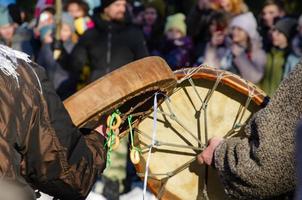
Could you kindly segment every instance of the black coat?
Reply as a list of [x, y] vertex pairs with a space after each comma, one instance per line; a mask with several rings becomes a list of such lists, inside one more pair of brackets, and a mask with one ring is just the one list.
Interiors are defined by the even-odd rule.
[[72, 52], [70, 62], [70, 70], [78, 74], [79, 74], [83, 66], [88, 63], [91, 68], [90, 82], [132, 61], [139, 59], [148, 55], [148, 53], [143, 35], [139, 28], [125, 22], [111, 22], [103, 20], [99, 15], [95, 17], [94, 16], [95, 28], [89, 30], [82, 36]]

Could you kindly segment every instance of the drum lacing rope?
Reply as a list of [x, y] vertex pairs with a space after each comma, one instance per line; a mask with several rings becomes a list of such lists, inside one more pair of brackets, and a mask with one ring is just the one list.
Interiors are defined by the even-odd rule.
[[156, 92], [154, 96], [154, 103], [153, 110], [154, 108], [153, 117], [153, 122], [152, 139], [152, 143], [150, 148], [149, 149], [148, 155], [146, 163], [145, 172], [144, 182], [143, 195], [143, 200], [145, 200], [146, 195], [147, 183], [148, 176], [149, 172], [149, 166], [151, 155], [152, 149], [155, 143], [156, 136], [157, 124], [157, 95], [160, 94]]
[[141, 154], [142, 151], [141, 148], [135, 146], [134, 143], [134, 137], [132, 125], [132, 115], [129, 115], [128, 118], [129, 131], [130, 135], [131, 145], [131, 149], [133, 149], [137, 151]]
[[[180, 146], [184, 148], [189, 148], [189, 146], [173, 144], [169, 143], [161, 142], [157, 140], [156, 141], [157, 120], [157, 112], [160, 112], [157, 107], [157, 95], [161, 93], [155, 93], [154, 99], [154, 103], [153, 124], [153, 128], [152, 132], [151, 145], [148, 146], [149, 149], [146, 164], [144, 178], [144, 182], [143, 199], [145, 199], [146, 192], [147, 182], [148, 177], [153, 177], [158, 175], [161, 176], [167, 176], [163, 179], [166, 179], [173, 176], [182, 171], [190, 166], [190, 164], [196, 160], [196, 158], [194, 158], [188, 162], [174, 170], [174, 171], [161, 174], [150, 174], [149, 176], [149, 167], [152, 149], [155, 148], [160, 145], [175, 146]], [[205, 147], [205, 145], [201, 143], [201, 141], [186, 128], [177, 118], [175, 114], [174, 114], [170, 105], [170, 101], [169, 97], [166, 97], [166, 101], [170, 114], [164, 113], [163, 114], [167, 115], [173, 120], [174, 120], [196, 139], [196, 140], [203, 146], [199, 148], [197, 147], [191, 148], [194, 149], [203, 150]], [[165, 184], [163, 184], [158, 195], [160, 197], [163, 193], [163, 188]], [[150, 138], [150, 137], [140, 131], [140, 133]], [[139, 174], [137, 175], [143, 175], [141, 174], [137, 173]]]
[[[156, 139], [154, 143], [154, 144], [153, 148], [161, 146], [166, 146], [182, 148], [192, 149], [195, 150], [200, 151], [204, 150], [204, 147], [199, 147], [183, 145], [171, 143], [161, 141], [157, 139]], [[149, 135], [138, 129], [134, 129], [136, 130], [134, 131], [144, 137], [148, 138], [148, 139], [152, 140], [152, 139]], [[146, 147], [141, 149], [143, 153], [147, 148], [148, 150], [151, 146], [151, 145], [147, 145]], [[158, 113], [160, 113], [159, 111]]]
[[249, 82], [246, 82], [248, 89], [248, 97], [243, 108], [241, 105], [240, 107], [237, 114], [232, 127], [227, 133], [224, 137], [225, 138], [233, 136], [235, 133], [239, 132], [241, 128], [246, 124], [244, 123], [242, 123], [243, 118], [246, 112], [247, 111], [252, 99], [255, 97], [255, 87], [250, 86], [248, 83]]
[[185, 75], [184, 77], [178, 80], [177, 81], [178, 85], [179, 84], [186, 80], [190, 78], [195, 74], [202, 68], [206, 67], [210, 67], [209, 66], [205, 64], [202, 64], [197, 67], [192, 68], [190, 69], [186, 68], [182, 70]]
[[217, 78], [213, 87], [207, 94], [204, 101], [202, 103], [202, 109], [206, 109], [207, 106], [210, 99], [214, 93], [214, 92], [217, 88], [219, 84], [221, 81], [221, 80], [224, 76], [224, 72], [222, 72], [218, 74], [217, 77]]
[[[204, 121], [205, 131], [206, 141], [208, 138], [208, 131], [207, 112], [207, 106], [211, 98], [218, 86], [222, 79], [222, 78], [226, 77], [225, 72], [224, 71], [220, 72], [215, 76], [217, 77], [215, 82], [211, 90], [209, 90], [204, 100], [203, 101], [197, 90], [192, 78], [188, 78], [188, 80], [191, 86], [193, 87], [194, 91], [198, 97], [202, 104], [201, 109], [204, 110]], [[208, 200], [209, 199], [207, 189], [207, 177], [206, 179], [207, 171], [207, 166], [205, 166], [205, 170], [204, 185], [202, 192], [204, 198]]]
[[113, 122], [116, 120], [117, 116], [121, 114], [119, 111], [120, 110], [117, 110], [111, 114], [111, 116], [109, 124], [109, 132], [108, 130], [106, 141], [104, 147], [108, 146], [109, 145], [107, 152], [107, 161], [106, 159], [107, 166], [110, 166], [111, 162], [111, 153], [113, 149], [112, 148], [114, 144], [115, 138], [116, 137], [114, 133], [114, 132], [113, 128], [112, 130]]
[[[225, 72], [223, 71], [216, 75], [217, 77], [215, 82], [211, 90], [209, 90], [204, 100], [204, 101], [200, 102], [202, 103], [201, 109], [205, 110], [204, 111], [204, 118], [205, 138], [206, 142], [208, 139], [208, 129], [207, 112], [207, 107], [210, 100], [217, 88], [222, 79], [225, 75]], [[207, 200], [209, 199], [208, 195], [207, 186], [207, 176], [208, 166], [205, 166], [205, 171], [204, 182], [202, 191], [203, 197]], [[197, 93], [197, 90], [196, 91]]]

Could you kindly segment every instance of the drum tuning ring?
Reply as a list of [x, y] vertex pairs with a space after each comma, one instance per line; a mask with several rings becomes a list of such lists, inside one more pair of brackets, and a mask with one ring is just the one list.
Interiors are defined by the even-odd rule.
[[[116, 114], [115, 114], [112, 116], [109, 115], [107, 119], [107, 127], [110, 127], [110, 124], [112, 129], [118, 129], [120, 126], [122, 121], [120, 115]], [[111, 125], [110, 123], [112, 117], [115, 117], [115, 119], [116, 120], [112, 121], [116, 123], [114, 124]]]
[[132, 148], [130, 152], [130, 156], [131, 162], [135, 165], [139, 163], [140, 161], [140, 154], [138, 149], [134, 148]]

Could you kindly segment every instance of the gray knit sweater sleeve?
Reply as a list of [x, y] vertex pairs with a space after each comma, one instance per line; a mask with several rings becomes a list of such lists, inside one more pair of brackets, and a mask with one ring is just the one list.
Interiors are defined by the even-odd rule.
[[286, 193], [293, 191], [295, 186], [295, 159], [294, 155], [295, 147], [295, 130], [298, 120], [302, 118], [302, 63], [300, 62], [295, 69], [281, 84], [273, 97], [267, 107], [261, 110], [254, 115], [245, 128], [246, 137], [240, 138], [239, 137], [227, 139], [219, 145], [215, 152], [215, 165], [219, 173], [226, 192], [233, 199], [255, 199], [274, 198]]

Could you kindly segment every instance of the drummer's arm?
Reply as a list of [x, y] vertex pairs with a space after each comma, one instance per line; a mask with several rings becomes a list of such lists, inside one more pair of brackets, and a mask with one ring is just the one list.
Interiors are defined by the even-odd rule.
[[[32, 124], [39, 123], [39, 128], [32, 128], [31, 134], [28, 137], [27, 145], [26, 164], [24, 168], [23, 176], [38, 189], [50, 195], [60, 199], [77, 199], [82, 200], [87, 196], [96, 180], [97, 176], [101, 174], [106, 165], [106, 148], [104, 148], [105, 138], [101, 127], [96, 128], [96, 130], [86, 129], [79, 129], [75, 127], [68, 113], [60, 99], [57, 95], [55, 91], [42, 68], [34, 65], [34, 68], [38, 75], [43, 91], [43, 103], [34, 118]], [[44, 110], [48, 110], [45, 115]]]

